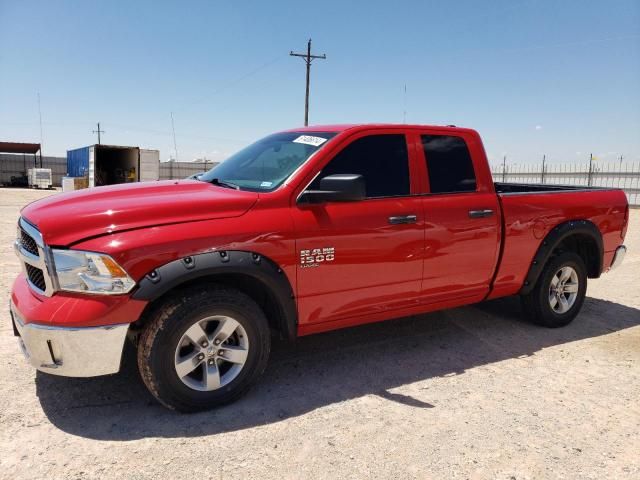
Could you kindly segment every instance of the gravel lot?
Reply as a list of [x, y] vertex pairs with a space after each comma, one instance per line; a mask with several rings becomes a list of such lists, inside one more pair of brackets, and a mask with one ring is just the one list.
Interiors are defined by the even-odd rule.
[[60, 378], [35, 372], [26, 364], [12, 335], [7, 306], [11, 284], [20, 267], [12, 250], [19, 207], [51, 193], [0, 188], [0, 450], [0, 478], [241, 478], [640, 478], [640, 211], [634, 209], [626, 242], [631, 251], [620, 269], [590, 283], [583, 311], [571, 326], [554, 331], [521, 322], [517, 299], [509, 299], [305, 338], [293, 345], [275, 344], [272, 360], [260, 384], [238, 403], [212, 412], [190, 415], [176, 414], [157, 405], [143, 387], [128, 351], [128, 365], [118, 375], [89, 379]]

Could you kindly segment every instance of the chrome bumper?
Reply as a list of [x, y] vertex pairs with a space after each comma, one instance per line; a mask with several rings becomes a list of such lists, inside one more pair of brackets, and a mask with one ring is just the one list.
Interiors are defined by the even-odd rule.
[[622, 245], [618, 247], [617, 246], [611, 265], [610, 269], [612, 270], [618, 267], [623, 261], [626, 254], [627, 249], [626, 246]]
[[16, 331], [19, 335], [18, 340], [23, 353], [31, 365], [40, 371], [61, 376], [78, 377], [90, 377], [115, 373], [119, 371], [126, 335], [130, 324], [123, 324], [98, 327], [72, 327], [68, 328], [48, 326], [39, 324], [26, 324], [12, 303], [10, 309]]

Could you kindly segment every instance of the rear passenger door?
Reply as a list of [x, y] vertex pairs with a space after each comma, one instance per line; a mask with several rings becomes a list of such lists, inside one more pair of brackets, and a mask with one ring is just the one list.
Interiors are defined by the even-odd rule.
[[296, 244], [300, 258], [297, 277], [299, 318], [301, 325], [345, 320], [374, 314], [418, 305], [422, 276], [424, 237], [422, 203], [420, 195], [414, 195], [410, 162], [411, 156], [405, 133], [396, 131], [362, 134], [350, 139], [323, 167], [308, 189], [317, 189], [320, 178], [334, 174], [358, 174], [363, 176], [366, 183], [366, 200], [350, 202], [332, 202], [308, 205], [298, 204], [292, 211], [298, 238]]
[[425, 257], [422, 287], [422, 302], [433, 303], [466, 298], [469, 302], [481, 300], [488, 293], [497, 258], [499, 243], [499, 209], [497, 197], [492, 188], [477, 181], [475, 163], [484, 160], [484, 154], [481, 146], [473, 136], [465, 137], [463, 133], [457, 134], [426, 131], [419, 133], [419, 138], [415, 138], [426, 173], [428, 194], [423, 196], [425, 219]]

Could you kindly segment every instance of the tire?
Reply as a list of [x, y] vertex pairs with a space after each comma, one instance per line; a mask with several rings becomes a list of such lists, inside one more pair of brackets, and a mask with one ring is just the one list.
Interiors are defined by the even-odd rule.
[[[540, 275], [536, 284], [531, 292], [521, 297], [525, 315], [535, 324], [551, 328], [556, 328], [568, 325], [577, 315], [581, 309], [586, 294], [587, 282], [586, 267], [582, 258], [574, 252], [563, 252], [549, 259]], [[563, 282], [559, 279], [567, 273], [571, 273], [570, 277]], [[560, 283], [561, 291], [557, 291]], [[575, 292], [575, 298], [571, 294]]]
[[191, 287], [181, 291], [153, 309], [140, 338], [137, 356], [139, 371], [146, 386], [154, 397], [166, 407], [183, 412], [194, 412], [210, 409], [234, 401], [248, 390], [258, 379], [266, 367], [270, 350], [270, 332], [267, 319], [260, 308], [250, 297], [239, 291], [212, 284]]

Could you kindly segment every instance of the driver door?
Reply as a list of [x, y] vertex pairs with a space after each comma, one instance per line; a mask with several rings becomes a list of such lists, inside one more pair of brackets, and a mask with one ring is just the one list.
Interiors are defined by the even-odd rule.
[[296, 231], [298, 307], [300, 326], [363, 317], [417, 305], [419, 297], [422, 278], [424, 239], [424, 219], [422, 198], [412, 195], [416, 187], [412, 182], [411, 153], [405, 134], [394, 130], [373, 135], [361, 134], [348, 140], [346, 145], [327, 163], [308, 189], [316, 190], [320, 179], [332, 174], [358, 174], [363, 176], [366, 184], [366, 199], [359, 201], [296, 205], [293, 209], [293, 218]]

